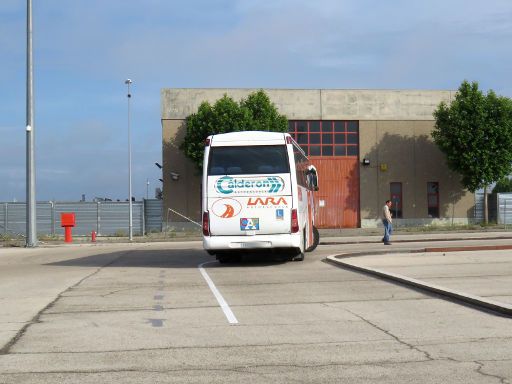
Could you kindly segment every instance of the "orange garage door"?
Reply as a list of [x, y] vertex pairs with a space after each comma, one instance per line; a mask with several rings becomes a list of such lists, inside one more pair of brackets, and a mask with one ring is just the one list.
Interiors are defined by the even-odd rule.
[[316, 194], [317, 213], [316, 218], [316, 226], [319, 228], [355, 228], [359, 227], [359, 170], [358, 159], [355, 157], [348, 157], [324, 158], [311, 156], [310, 161], [317, 167], [319, 178], [319, 190]]

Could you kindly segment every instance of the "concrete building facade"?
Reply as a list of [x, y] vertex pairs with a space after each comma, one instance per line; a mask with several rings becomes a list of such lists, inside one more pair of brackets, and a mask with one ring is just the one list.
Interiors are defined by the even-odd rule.
[[[393, 212], [398, 225], [438, 224], [466, 224], [473, 220], [475, 200], [473, 194], [461, 188], [458, 175], [448, 169], [443, 155], [432, 141], [431, 132], [434, 127], [433, 112], [441, 101], [450, 102], [456, 91], [394, 90], [336, 90], [264, 89], [277, 109], [288, 118], [290, 132], [306, 151], [319, 170], [320, 188], [318, 195], [318, 224], [322, 228], [373, 227], [379, 224], [382, 206], [388, 198], [394, 202]], [[185, 220], [171, 211], [175, 211], [195, 221], [201, 218], [201, 180], [193, 165], [178, 148], [185, 134], [185, 118], [196, 111], [202, 101], [213, 103], [225, 94], [236, 100], [244, 98], [258, 89], [163, 89], [161, 93], [164, 197], [165, 220], [175, 226]]]

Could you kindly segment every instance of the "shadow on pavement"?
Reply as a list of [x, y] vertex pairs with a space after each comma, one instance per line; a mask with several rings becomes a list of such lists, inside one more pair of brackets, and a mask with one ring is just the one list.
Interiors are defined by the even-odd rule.
[[[46, 265], [53, 266], [94, 267], [109, 267], [124, 268], [128, 267], [145, 268], [196, 268], [202, 263], [216, 260], [215, 256], [211, 256], [201, 250], [174, 249], [164, 250], [149, 250], [132, 250], [98, 254], [94, 255], [45, 264]], [[249, 267], [253, 267], [271, 266], [285, 263], [279, 255], [273, 254], [259, 254], [255, 255], [244, 255], [241, 261], [226, 264], [212, 263], [207, 265], [206, 268], [217, 267], [239, 267], [244, 266]]]

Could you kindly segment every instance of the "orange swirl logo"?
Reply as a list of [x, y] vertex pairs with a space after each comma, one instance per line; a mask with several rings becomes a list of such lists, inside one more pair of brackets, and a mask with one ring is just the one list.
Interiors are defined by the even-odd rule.
[[221, 218], [231, 218], [237, 216], [240, 212], [242, 208], [241, 204], [236, 200], [228, 198], [223, 198], [215, 201], [212, 205], [211, 209], [213, 214]]
[[234, 213], [234, 209], [233, 206], [229, 205], [230, 204], [225, 204], [226, 210], [221, 216], [223, 218], [229, 218], [233, 217]]

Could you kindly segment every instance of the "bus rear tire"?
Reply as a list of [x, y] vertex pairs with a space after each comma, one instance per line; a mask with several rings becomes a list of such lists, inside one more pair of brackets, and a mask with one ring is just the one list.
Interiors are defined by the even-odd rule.
[[313, 242], [312, 246], [307, 249], [307, 252], [311, 252], [314, 250], [315, 250], [319, 243], [320, 237], [318, 229], [314, 226], [313, 227]]

